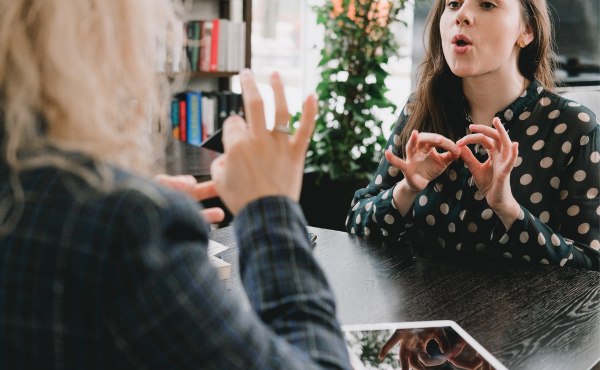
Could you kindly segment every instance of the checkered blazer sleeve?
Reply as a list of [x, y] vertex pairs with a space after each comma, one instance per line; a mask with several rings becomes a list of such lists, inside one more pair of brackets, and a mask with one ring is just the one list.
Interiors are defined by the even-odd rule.
[[253, 310], [243, 309], [238, 299], [225, 289], [216, 272], [208, 263], [206, 250], [208, 234], [195, 206], [185, 201], [156, 202], [140, 201], [131, 196], [124, 201], [120, 244], [113, 260], [111, 289], [113, 298], [106, 311], [105, 319], [120, 354], [135, 368], [220, 369], [349, 369], [350, 365], [342, 334], [336, 319], [333, 296], [322, 271], [312, 257], [302, 215], [298, 205], [283, 197], [264, 198], [249, 205], [239, 214], [235, 222], [236, 235], [239, 244], [241, 277]]

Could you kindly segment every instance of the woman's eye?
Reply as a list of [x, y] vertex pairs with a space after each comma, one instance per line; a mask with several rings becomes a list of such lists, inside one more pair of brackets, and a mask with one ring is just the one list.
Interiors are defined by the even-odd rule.
[[485, 9], [492, 9], [496, 7], [496, 5], [490, 2], [484, 2], [480, 5]]
[[460, 5], [458, 1], [451, 1], [448, 3], [448, 7], [451, 9], [455, 9], [459, 7]]

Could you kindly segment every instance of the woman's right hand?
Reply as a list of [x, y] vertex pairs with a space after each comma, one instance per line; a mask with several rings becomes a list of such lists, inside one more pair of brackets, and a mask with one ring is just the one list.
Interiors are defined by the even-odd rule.
[[[457, 160], [460, 156], [461, 151], [455, 143], [441, 135], [430, 133], [418, 133], [415, 129], [411, 135], [406, 147], [406, 161], [394, 155], [390, 150], [386, 150], [385, 155], [387, 160], [404, 174], [407, 190], [417, 193], [425, 189], [429, 182], [441, 175], [451, 162]], [[447, 152], [441, 154], [437, 152], [436, 147], [444, 148]]]
[[314, 95], [309, 96], [304, 105], [300, 126], [292, 136], [286, 133], [290, 115], [286, 103], [283, 84], [277, 72], [270, 77], [275, 99], [275, 130], [269, 131], [266, 126], [263, 101], [250, 70], [244, 70], [239, 74], [248, 125], [240, 116], [231, 116], [225, 121], [223, 129], [223, 141], [225, 153], [211, 163], [211, 173], [218, 195], [233, 215], [237, 215], [243, 207], [255, 200], [271, 196], [285, 196], [298, 203], [300, 196], [306, 152], [315, 126], [315, 117], [317, 113], [317, 103]]
[[[386, 158], [391, 164], [399, 169], [404, 175], [404, 179], [395, 186], [392, 195], [394, 203], [398, 211], [402, 216], [406, 216], [413, 204], [419, 192], [427, 186], [429, 182], [441, 175], [450, 163], [460, 157], [460, 150], [457, 145], [450, 140], [441, 135], [430, 133], [418, 133], [416, 130], [412, 132], [406, 147], [406, 160], [401, 159], [388, 150], [385, 153]], [[440, 147], [448, 151], [442, 154], [437, 152], [436, 147]]]

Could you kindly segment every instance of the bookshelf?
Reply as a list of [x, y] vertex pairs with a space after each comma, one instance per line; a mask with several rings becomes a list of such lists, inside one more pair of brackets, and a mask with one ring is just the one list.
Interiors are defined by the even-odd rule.
[[[173, 138], [168, 141], [166, 148], [166, 174], [177, 175], [185, 174], [194, 176], [200, 182], [211, 180], [210, 171], [210, 163], [218, 157], [219, 153], [206, 149], [197, 147]], [[209, 72], [205, 71], [170, 73], [166, 76], [171, 78], [184, 77], [187, 82], [186, 90], [212, 92], [219, 91], [232, 90], [232, 77], [240, 72]], [[185, 13], [183, 18], [184, 22], [195, 20], [231, 19], [231, 10], [234, 0], [183, 0]], [[251, 68], [251, 59], [252, 53], [251, 44], [252, 22], [252, 0], [241, 0], [242, 6], [242, 19], [245, 23], [245, 43], [244, 68]], [[232, 219], [232, 215], [217, 197], [203, 202], [204, 207], [218, 207], [224, 209], [226, 216], [224, 222], [219, 226], [227, 226]]]
[[182, 23], [180, 27], [186, 27], [183, 37], [187, 37], [187, 42], [180, 54], [172, 49], [168, 49], [164, 68], [159, 68], [160, 73], [170, 79], [178, 81], [169, 108], [169, 116], [174, 138], [196, 145], [220, 128], [225, 118], [231, 114], [243, 114], [243, 103], [239, 94], [232, 94], [232, 78], [240, 73], [241, 69], [251, 67], [252, 0], [183, 0], [180, 16]]
[[[186, 13], [184, 19], [185, 21], [194, 20], [231, 19], [231, 5], [235, 0], [184, 0], [184, 9]], [[231, 78], [239, 73], [237, 72], [207, 72], [201, 71], [199, 72], [179, 72], [189, 78], [188, 87], [195, 90], [212, 91], [231, 90]], [[245, 53], [245, 68], [251, 68], [251, 59], [252, 53], [251, 44], [252, 22], [252, 0], [237, 0], [242, 2], [242, 19], [246, 25], [246, 29], [245, 42], [246, 46]]]

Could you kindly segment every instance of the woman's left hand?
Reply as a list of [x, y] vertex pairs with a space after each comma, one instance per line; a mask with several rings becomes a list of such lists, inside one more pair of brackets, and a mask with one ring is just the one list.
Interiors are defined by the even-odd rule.
[[[182, 192], [186, 194], [196, 201], [200, 201], [216, 197], [218, 196], [213, 181], [198, 183], [194, 177], [190, 175], [171, 176], [164, 174], [160, 174], [155, 177], [155, 181], [162, 185]], [[225, 214], [223, 210], [215, 207], [201, 210], [200, 213], [208, 224], [218, 223], [224, 220]]]
[[[489, 206], [496, 212], [508, 230], [518, 217], [521, 211], [520, 207], [512, 194], [510, 183], [510, 174], [518, 156], [518, 143], [512, 143], [506, 131], [498, 118], [494, 118], [493, 124], [496, 130], [490, 127], [472, 124], [468, 127], [474, 133], [463, 138], [456, 143], [461, 151], [461, 157], [468, 167], [479, 190], [486, 197]], [[489, 158], [485, 163], [480, 163], [466, 145], [478, 143], [487, 150]]]

